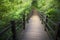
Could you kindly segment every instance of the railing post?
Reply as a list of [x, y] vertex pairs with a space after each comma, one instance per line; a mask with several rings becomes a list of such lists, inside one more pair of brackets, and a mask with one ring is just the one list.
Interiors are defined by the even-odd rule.
[[17, 38], [16, 34], [16, 30], [15, 21], [11, 21], [11, 27], [13, 36], [13, 40], [16, 40], [17, 39], [16, 36]]
[[23, 14], [23, 29], [25, 29], [25, 11]]
[[48, 16], [46, 16], [46, 24], [48, 21]]
[[48, 20], [48, 16], [46, 16], [45, 20], [46, 18], [45, 25], [45, 32], [46, 30]]
[[29, 21], [29, 16], [27, 14], [27, 24]]
[[60, 23], [58, 23], [58, 25], [56, 33], [56, 40], [60, 40]]

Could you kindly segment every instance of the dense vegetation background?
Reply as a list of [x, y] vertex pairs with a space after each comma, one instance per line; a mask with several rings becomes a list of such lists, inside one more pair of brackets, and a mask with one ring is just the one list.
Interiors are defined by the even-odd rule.
[[30, 1], [26, 0], [0, 0], [0, 26], [2, 26], [9, 22], [11, 20], [17, 19], [21, 19], [22, 18], [20, 14], [24, 14], [21, 12], [24, 12], [24, 10], [28, 11], [30, 9], [26, 10], [27, 8], [31, 7], [31, 0]]
[[[31, 4], [32, 0], [0, 0], [0, 31], [1, 31], [7, 27], [8, 26], [5, 26], [9, 24], [11, 20], [14, 20], [19, 21], [17, 20], [22, 21], [23, 19], [23, 15], [24, 13], [26, 19], [27, 17], [27, 16], [29, 13], [31, 9]], [[0, 36], [0, 40], [6, 40], [7, 37], [8, 39], [9, 35], [10, 37], [12, 33], [11, 32], [10, 33], [11, 29], [8, 29], [10, 30], [5, 33], [4, 34], [1, 38]], [[21, 25], [20, 27], [22, 27]], [[17, 24], [18, 24], [18, 23], [17, 22]]]
[[60, 15], [59, 17], [60, 13], [60, 4], [59, 0], [37, 0], [38, 8], [41, 12], [43, 12], [47, 15], [48, 15], [50, 19], [51, 19], [56, 23], [60, 21]]
[[[55, 38], [56, 33], [55, 35], [54, 31], [55, 33], [58, 27], [58, 23], [60, 22], [60, 0], [37, 0], [37, 9], [41, 12], [47, 15], [50, 20], [50, 22], [48, 19], [47, 25], [48, 23], [47, 29], [48, 27], [48, 31], [50, 35], [52, 38], [52, 39]], [[51, 23], [51, 21], [52, 21], [52, 22]], [[55, 24], [54, 25], [54, 23], [55, 23]]]
[[[5, 26], [9, 24], [11, 20], [14, 20], [19, 21], [17, 20], [22, 21], [23, 19], [23, 14], [25, 14], [25, 18], [27, 18], [27, 16], [30, 12], [33, 5], [34, 6], [38, 9], [38, 11], [42, 12], [47, 15], [48, 15], [49, 18], [56, 23], [58, 23], [60, 20], [60, 0], [35, 0], [33, 3], [33, 0], [0, 0], [0, 31], [1, 31], [8, 26]], [[1, 38], [0, 36], [0, 40], [6, 40], [7, 37], [13, 33], [9, 32], [12, 30], [10, 28], [8, 33], [7, 31]], [[20, 27], [22, 27], [21, 25]], [[54, 27], [53, 26], [53, 28], [54, 28]]]

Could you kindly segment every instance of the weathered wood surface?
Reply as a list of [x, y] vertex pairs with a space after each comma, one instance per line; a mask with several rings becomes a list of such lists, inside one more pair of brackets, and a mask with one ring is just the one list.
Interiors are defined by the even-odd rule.
[[50, 40], [46, 32], [45, 30], [44, 32], [44, 28], [43, 23], [42, 25], [39, 17], [37, 14], [37, 11], [35, 9], [33, 12], [33, 16], [30, 18], [29, 23], [26, 24], [26, 28], [25, 29], [19, 36], [19, 40]]

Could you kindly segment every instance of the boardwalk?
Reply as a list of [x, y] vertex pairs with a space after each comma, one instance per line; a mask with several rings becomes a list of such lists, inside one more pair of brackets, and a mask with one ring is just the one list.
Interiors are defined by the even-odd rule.
[[49, 38], [47, 34], [44, 30], [44, 27], [41, 23], [39, 16], [38, 17], [36, 10], [35, 12], [34, 10], [33, 15], [30, 19], [28, 24], [27, 22], [26, 29], [25, 28], [24, 32], [22, 32], [21, 37], [22, 38], [18, 40], [49, 40]]

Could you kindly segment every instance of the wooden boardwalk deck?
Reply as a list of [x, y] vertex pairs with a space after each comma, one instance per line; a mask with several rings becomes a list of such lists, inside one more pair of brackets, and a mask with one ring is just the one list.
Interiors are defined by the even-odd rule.
[[18, 39], [20, 40], [50, 40], [47, 34], [44, 30], [44, 27], [41, 23], [39, 16], [36, 14], [38, 12], [34, 12], [35, 14], [30, 18], [29, 23], [26, 24], [26, 29], [22, 32], [20, 37], [22, 37]]

